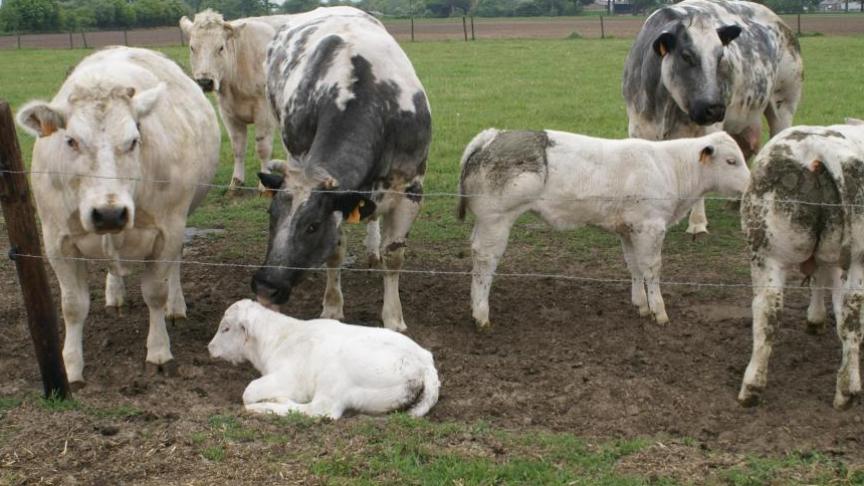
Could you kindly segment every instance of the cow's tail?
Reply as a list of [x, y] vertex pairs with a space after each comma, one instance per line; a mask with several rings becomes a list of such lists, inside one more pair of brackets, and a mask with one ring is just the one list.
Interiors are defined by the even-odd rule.
[[464, 150], [460, 163], [459, 200], [457, 211], [457, 216], [460, 220], [464, 220], [467, 210], [468, 199], [465, 194], [464, 183], [466, 176], [466, 167], [467, 163], [474, 155], [480, 151], [499, 134], [499, 130], [494, 128], [490, 128], [481, 132], [472, 139]]
[[434, 365], [434, 361], [430, 353], [429, 358], [425, 364], [423, 379], [423, 388], [417, 400], [408, 410], [408, 414], [415, 417], [423, 416], [437, 403], [439, 395], [440, 383], [437, 371]]

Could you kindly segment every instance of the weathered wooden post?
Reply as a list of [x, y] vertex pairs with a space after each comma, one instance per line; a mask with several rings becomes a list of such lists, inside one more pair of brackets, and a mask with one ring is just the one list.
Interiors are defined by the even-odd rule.
[[124, 43], [125, 46], [129, 46], [128, 37], [128, 32], [125, 28], [123, 31]]
[[72, 49], [74, 48], [73, 35], [72, 31], [70, 30], [68, 34], [69, 36], [69, 48]]
[[470, 18], [471, 28], [471, 37], [472, 41], [475, 41], [476, 39], [475, 32], [474, 17], [473, 14]]
[[464, 39], [467, 43], [468, 40], [467, 25], [465, 16], [463, 16], [462, 19], [463, 29]]
[[414, 42], [415, 40], [415, 30], [414, 17], [412, 16], [410, 20], [411, 38], [411, 42]]
[[185, 41], [183, 29], [178, 26], [179, 33], [180, 39], [180, 44], [181, 46], [185, 46]]
[[603, 15], [600, 15], [600, 23], [601, 35], [601, 39], [605, 39], [605, 32], [604, 19]]
[[69, 397], [69, 386], [59, 344], [57, 311], [53, 302], [43, 261], [41, 247], [28, 180], [25, 174], [10, 107], [5, 100], [0, 99], [0, 200], [11, 247], [9, 257], [14, 259], [28, 319], [28, 323], [42, 377], [46, 398], [65, 399]]

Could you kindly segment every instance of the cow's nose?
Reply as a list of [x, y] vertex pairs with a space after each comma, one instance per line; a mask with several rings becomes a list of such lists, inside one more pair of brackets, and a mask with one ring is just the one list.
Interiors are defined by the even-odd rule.
[[94, 227], [97, 233], [112, 233], [122, 231], [128, 222], [129, 218], [129, 213], [128, 208], [124, 207], [112, 207], [95, 208], [92, 210], [91, 217]]
[[723, 121], [725, 114], [725, 105], [721, 103], [701, 102], [697, 102], [692, 105], [690, 116], [693, 121], [700, 125], [708, 125]]
[[291, 289], [279, 286], [269, 281], [266, 274], [259, 270], [253, 277], [251, 284], [253, 293], [256, 295], [258, 302], [266, 306], [279, 305], [287, 302], [290, 296]]
[[209, 78], [200, 78], [196, 80], [197, 84], [201, 87], [203, 91], [208, 92], [213, 91], [214, 87], [214, 81]]
[[721, 104], [712, 104], [706, 108], [705, 115], [706, 121], [709, 123], [715, 123], [723, 120], [725, 116], [725, 105]]

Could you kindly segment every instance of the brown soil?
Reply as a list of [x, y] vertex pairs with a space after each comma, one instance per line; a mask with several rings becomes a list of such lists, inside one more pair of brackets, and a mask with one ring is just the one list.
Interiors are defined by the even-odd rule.
[[[602, 31], [599, 17], [571, 17], [552, 19], [525, 20], [483, 19], [474, 19], [474, 36], [479, 39], [530, 38], [564, 39], [574, 33], [587, 38], [598, 38], [602, 35], [623, 38], [635, 37], [644, 21], [643, 17], [617, 16], [612, 18], [604, 17]], [[111, 31], [82, 33], [34, 34], [21, 35], [20, 42], [21, 48], [62, 48], [99, 47], [124, 44], [143, 47], [179, 45], [181, 33], [178, 27], [129, 30], [125, 36], [123, 31]], [[828, 36], [864, 35], [864, 15], [832, 16], [809, 15], [800, 17], [800, 31], [806, 33], [818, 33]], [[470, 39], [472, 34], [470, 20], [466, 21], [465, 31], [460, 17], [446, 21], [415, 21], [415, 40], [419, 41], [464, 39], [466, 30]], [[388, 30], [400, 41], [411, 40], [411, 21], [399, 19], [385, 21]], [[0, 36], [0, 49], [18, 47], [18, 37], [12, 35]], [[794, 31], [799, 31], [798, 16], [788, 15], [783, 18]]]
[[[805, 293], [787, 292], [787, 309], [771, 361], [769, 386], [759, 407], [743, 409], [734, 401], [750, 349], [749, 290], [666, 286], [664, 292], [672, 324], [661, 328], [642, 318], [629, 306], [627, 287], [543, 279], [500, 278], [496, 281], [491, 300], [494, 331], [487, 335], [475, 333], [469, 313], [469, 277], [454, 276], [404, 275], [401, 292], [410, 336], [433, 352], [443, 382], [440, 400], [429, 416], [434, 421], [487, 422], [502, 428], [565, 431], [595, 439], [646, 436], [686, 437], [717, 453], [776, 453], [814, 450], [862, 461], [864, 429], [860, 404], [840, 413], [831, 408], [840, 345], [832, 331], [816, 336], [804, 333]], [[131, 303], [122, 319], [103, 309], [102, 268], [91, 280], [93, 303], [85, 332], [86, 386], [76, 395], [86, 403], [104, 407], [131, 406], [146, 413], [119, 423], [121, 440], [115, 437], [118, 421], [84, 418], [74, 423], [46, 416], [31, 404], [13, 409], [0, 422], [0, 439], [14, 437], [13, 441], [0, 440], [0, 459], [27, 477], [110, 479], [183, 478], [183, 454], [200, 460], [188, 442], [191, 428], [213, 414], [240, 411], [242, 389], [256, 374], [248, 364], [237, 367], [210, 359], [205, 348], [226, 306], [247, 295], [251, 270], [190, 265], [184, 265], [183, 281], [190, 319], [168, 325], [179, 376], [147, 376], [143, 371], [147, 317], [134, 274], [128, 284]], [[21, 396], [41, 389], [12, 265], [0, 263], [0, 377], [0, 396]], [[564, 273], [600, 277], [624, 277], [624, 268], [614, 250], [585, 256], [579, 260], [553, 251], [535, 252], [527, 245], [513, 244], [500, 271]], [[381, 278], [369, 273], [347, 272], [343, 278], [348, 322], [378, 325], [381, 302]], [[412, 248], [408, 268], [467, 270], [471, 263], [464, 250], [449, 244]], [[734, 255], [698, 269], [674, 255], [666, 255], [666, 280], [717, 280], [725, 269], [744, 264], [744, 255]], [[316, 272], [294, 294], [288, 313], [304, 319], [318, 315], [324, 278]], [[185, 260], [238, 262], [223, 255], [231, 238], [196, 239], [185, 251]], [[242, 261], [254, 264], [263, 247], [244, 250]], [[75, 448], [74, 460], [58, 453], [67, 447]], [[145, 445], [156, 462], [141, 458]]]

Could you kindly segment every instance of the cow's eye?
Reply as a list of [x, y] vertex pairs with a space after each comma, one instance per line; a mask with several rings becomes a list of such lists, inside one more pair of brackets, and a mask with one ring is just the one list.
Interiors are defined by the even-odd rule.
[[196, 50], [195, 48], [190, 46], [190, 50], [193, 54], [194, 52], [195, 54]]
[[220, 54], [222, 54], [224, 50], [224, 46], [220, 46], [218, 52]]
[[231, 329], [228, 327], [224, 327], [221, 331], [221, 333], [225, 333], [229, 331]]
[[314, 233], [318, 231], [319, 225], [316, 223], [312, 223], [307, 226], [305, 231], [308, 234]]
[[136, 138], [131, 141], [128, 151], [130, 152], [134, 151], [137, 147], [140, 139]]
[[682, 52], [681, 56], [683, 61], [689, 65], [694, 66], [695, 64], [695, 60], [693, 56], [688, 52]]
[[66, 139], [66, 142], [67, 146], [68, 146], [74, 150], [79, 150], [79, 145], [77, 141], [73, 138], [72, 139], [71, 137]]
[[737, 164], [737, 160], [733, 159], [728, 159], [726, 163], [733, 166]]

